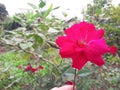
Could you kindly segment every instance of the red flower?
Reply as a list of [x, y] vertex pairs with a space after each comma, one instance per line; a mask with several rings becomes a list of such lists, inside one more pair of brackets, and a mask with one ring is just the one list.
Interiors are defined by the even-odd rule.
[[32, 68], [31, 64], [28, 64], [25, 69], [25, 71], [30, 71]]
[[104, 63], [104, 59], [103, 61], [102, 55], [108, 52], [116, 53], [114, 52], [116, 52], [115, 48], [113, 49], [110, 48], [106, 43], [105, 39], [103, 37], [104, 33], [104, 29], [96, 30], [95, 25], [87, 22], [82, 22], [78, 24], [74, 24], [71, 28], [66, 29], [65, 32], [66, 35], [62, 36], [59, 36], [56, 41], [57, 44], [60, 48], [60, 54], [62, 58], [72, 58], [72, 67], [78, 69], [78, 70], [82, 69], [83, 66], [89, 61], [99, 66], [102, 66]]
[[34, 73], [39, 69], [37, 68], [31, 68], [31, 72]]
[[31, 72], [33, 73], [44, 68], [43, 66], [39, 66], [36, 68], [31, 68]]
[[35, 68], [32, 67], [31, 64], [28, 64], [25, 69], [25, 71], [29, 71], [33, 73], [34, 73], [39, 70], [45, 68], [43, 66], [39, 66]]
[[20, 65], [17, 67], [20, 69], [22, 69], [22, 66]]
[[117, 48], [113, 45], [112, 47], [111, 45], [110, 51], [112, 54], [116, 54], [117, 50]]
[[74, 85], [74, 82], [68, 81], [66, 81], [65, 84], [70, 85]]

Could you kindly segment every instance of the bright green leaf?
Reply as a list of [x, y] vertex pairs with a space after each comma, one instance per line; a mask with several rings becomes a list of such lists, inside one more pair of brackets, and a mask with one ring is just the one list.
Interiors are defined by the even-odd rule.
[[21, 22], [23, 20], [18, 16], [13, 16], [13, 19], [17, 22]]
[[100, 15], [101, 13], [101, 9], [97, 9], [96, 12], [97, 15]]
[[53, 4], [51, 4], [49, 8], [49, 9], [44, 12], [43, 18], [45, 18], [49, 15], [52, 10]]

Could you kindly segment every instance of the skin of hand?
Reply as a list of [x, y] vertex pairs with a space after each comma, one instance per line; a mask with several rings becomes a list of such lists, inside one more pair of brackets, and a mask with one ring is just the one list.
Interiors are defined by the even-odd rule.
[[[73, 90], [73, 85], [65, 85], [61, 87], [56, 87], [50, 90]], [[76, 89], [75, 88], [75, 90], [76, 90]]]

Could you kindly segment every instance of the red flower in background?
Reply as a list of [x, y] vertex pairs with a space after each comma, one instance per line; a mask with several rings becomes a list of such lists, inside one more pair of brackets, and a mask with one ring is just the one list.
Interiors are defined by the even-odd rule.
[[68, 81], [66, 81], [65, 84], [70, 85], [74, 85], [74, 82]]
[[102, 55], [108, 52], [110, 52], [114, 54], [115, 54], [117, 50], [114, 46], [110, 47], [107, 45], [105, 39], [103, 38], [104, 34], [105, 31], [103, 29], [97, 30], [96, 29], [94, 25], [94, 24], [86, 22], [82, 22], [78, 24], [74, 24], [71, 28], [66, 29], [65, 32], [66, 35], [64, 36], [59, 36], [56, 41], [57, 44], [60, 48], [60, 54], [62, 58], [72, 58], [72, 67], [78, 69], [78, 70], [82, 69], [83, 66], [89, 61], [99, 66], [102, 66], [104, 63], [104, 59], [103, 61]]
[[21, 69], [22, 69], [22, 65], [19, 65], [18, 68]]
[[25, 69], [25, 71], [30, 71], [32, 68], [31, 64], [28, 64]]
[[33, 73], [44, 68], [43, 66], [39, 66], [35, 68], [31, 68], [31, 72]]
[[31, 64], [28, 64], [25, 69], [25, 71], [31, 71], [29, 72], [35, 73], [35, 72], [44, 68], [43, 66], [39, 66], [35, 68], [32, 67]]
[[37, 68], [31, 68], [31, 72], [34, 73], [39, 69]]

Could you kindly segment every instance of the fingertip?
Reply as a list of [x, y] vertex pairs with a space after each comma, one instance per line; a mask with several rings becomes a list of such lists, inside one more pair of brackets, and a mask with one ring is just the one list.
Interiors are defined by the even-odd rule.
[[65, 85], [59, 88], [61, 90], [73, 90], [73, 85]]

